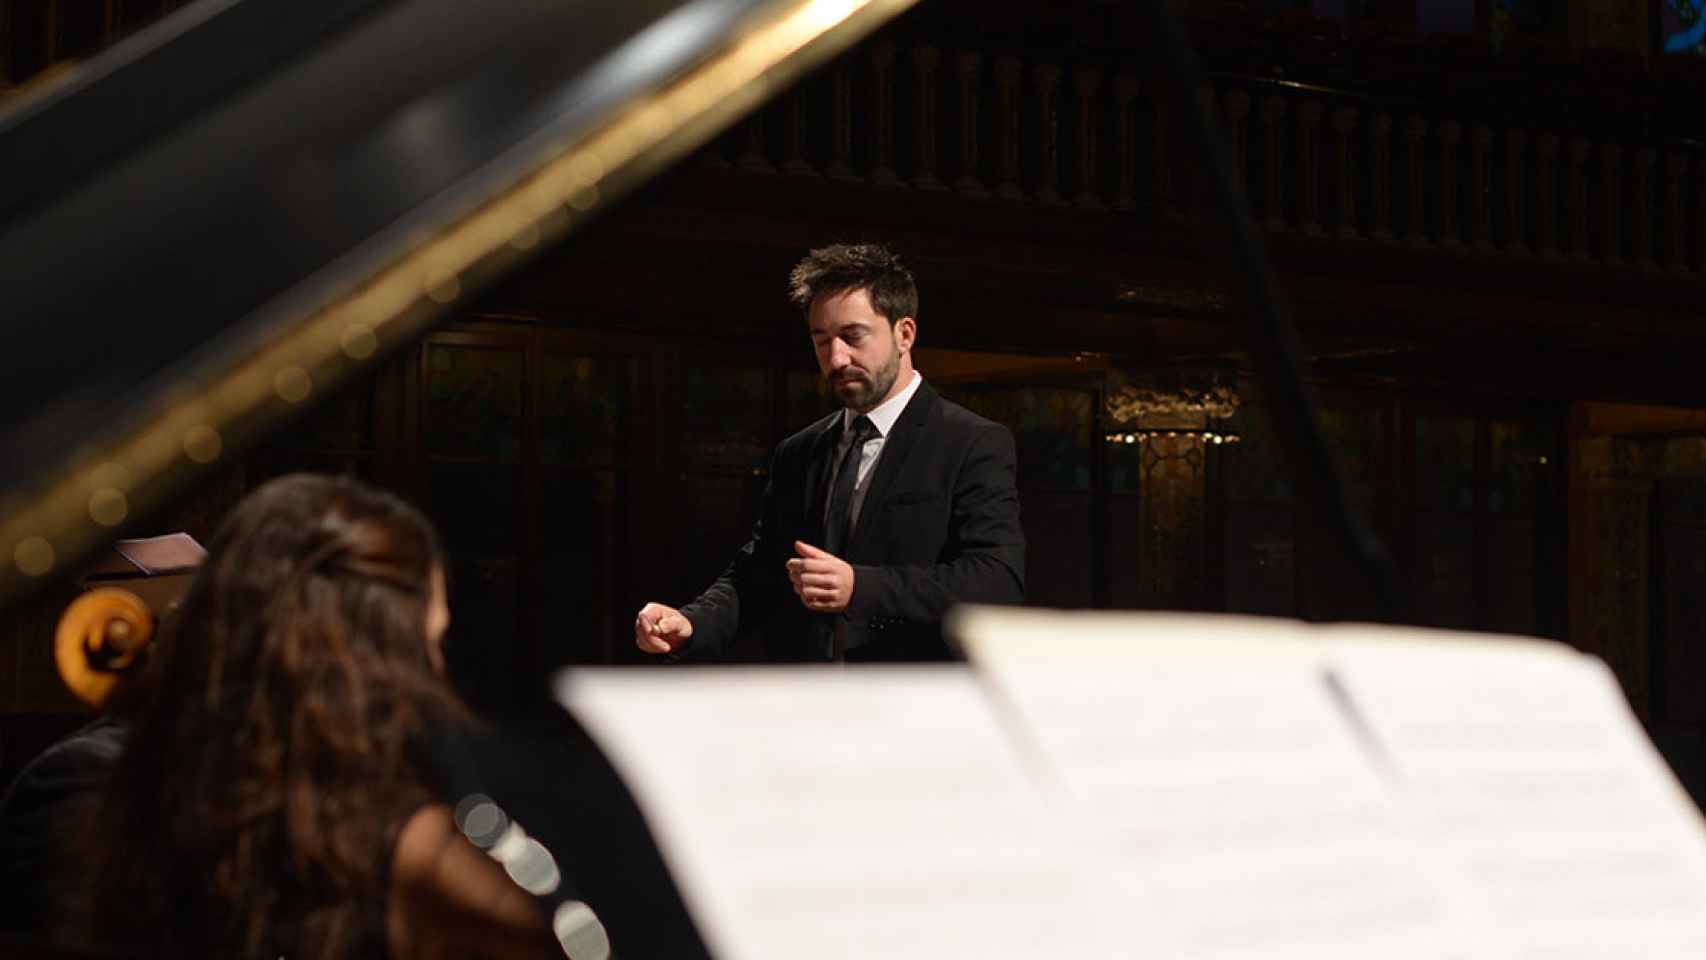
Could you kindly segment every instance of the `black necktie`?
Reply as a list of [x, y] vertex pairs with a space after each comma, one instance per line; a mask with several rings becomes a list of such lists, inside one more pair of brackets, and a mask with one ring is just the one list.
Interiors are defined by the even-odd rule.
[[860, 415], [851, 426], [851, 439], [841, 457], [826, 509], [824, 550], [839, 557], [850, 535], [851, 506], [858, 476], [861, 451], [866, 442], [877, 435], [876, 427], [866, 416]]

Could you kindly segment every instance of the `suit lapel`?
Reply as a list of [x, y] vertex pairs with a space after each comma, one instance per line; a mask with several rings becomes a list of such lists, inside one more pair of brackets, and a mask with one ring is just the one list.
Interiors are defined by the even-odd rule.
[[852, 556], [861, 545], [865, 532], [870, 525], [868, 521], [894, 493], [895, 479], [901, 471], [918, 439], [925, 431], [926, 426], [937, 405], [937, 394], [926, 381], [921, 383], [883, 444], [876, 467], [860, 509], [858, 521], [843, 552], [847, 556]]
[[[842, 414], [839, 410], [821, 422], [812, 437], [807, 455], [804, 511], [811, 544], [821, 547], [824, 541], [824, 515], [827, 480], [836, 440], [841, 432]], [[792, 556], [792, 545], [788, 544], [787, 551]]]

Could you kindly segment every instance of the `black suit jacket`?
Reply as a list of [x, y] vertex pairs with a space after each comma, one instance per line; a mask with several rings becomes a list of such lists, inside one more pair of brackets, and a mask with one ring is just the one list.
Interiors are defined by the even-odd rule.
[[855, 569], [854, 593], [845, 614], [827, 615], [808, 612], [793, 591], [785, 567], [796, 539], [822, 547], [824, 501], [843, 418], [840, 410], [785, 440], [775, 450], [757, 525], [721, 578], [681, 611], [694, 625], [688, 653], [693, 657], [721, 655], [744, 631], [763, 630], [768, 658], [774, 661], [829, 661], [831, 632], [813, 626], [813, 618], [838, 618], [852, 660], [923, 660], [949, 657], [939, 626], [945, 611], [956, 602], [1019, 603], [1024, 597], [1024, 540], [1020, 525], [1014, 442], [1009, 430], [941, 397], [922, 382], [886, 438], [855, 527], [841, 554]]

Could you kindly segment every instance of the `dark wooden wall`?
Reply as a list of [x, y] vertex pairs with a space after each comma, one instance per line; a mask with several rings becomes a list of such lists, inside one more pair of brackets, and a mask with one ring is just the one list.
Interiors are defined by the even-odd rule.
[[[1315, 519], [1298, 507], [1297, 484], [1266, 425], [1240, 332], [1239, 284], [1200, 202], [1202, 187], [1116, 4], [996, 5], [937, 3], [861, 45], [627, 203], [450, 316], [439, 331], [131, 533], [186, 529], [204, 538], [240, 493], [287, 469], [346, 470], [405, 493], [435, 517], [454, 556], [453, 664], [463, 689], [488, 710], [513, 703], [558, 664], [633, 660], [627, 625], [643, 600], [685, 601], [715, 575], [752, 522], [769, 447], [828, 407], [798, 317], [783, 300], [785, 271], [809, 247], [840, 239], [882, 239], [905, 255], [921, 282], [921, 368], [951, 395], [1010, 424], [1019, 436], [1033, 603], [1199, 609], [1335, 618], [1375, 612]], [[1706, 146], [1681, 134], [1665, 74], [1614, 57], [1587, 62], [1520, 60], [1308, 24], [1198, 17], [1215, 79], [1203, 97], [1224, 126], [1307, 347], [1328, 435], [1345, 466], [1353, 497], [1394, 551], [1412, 590], [1408, 622], [1562, 637], [1612, 662], [1644, 717], [1690, 751], [1706, 729], [1706, 697], [1689, 680], [1706, 638], [1687, 598], [1697, 564], [1696, 474], [1681, 453], [1655, 454], [1650, 430], [1594, 431], [1580, 425], [1584, 403], [1612, 401], [1706, 407], [1706, 384], [1697, 374], [1706, 243]], [[1244, 398], [1239, 414], [1213, 426], [1239, 442], [1215, 445], [1201, 435], [1116, 442], [1106, 402], [1112, 384], [1200, 366], [1222, 372]], [[0, 663], [0, 767], [10, 767], [75, 713], [52, 673], [46, 637], [67, 584], [10, 627]], [[15, 51], [23, 4], [4, 4]], [[1540, 104], [1545, 82], [1569, 102]]]

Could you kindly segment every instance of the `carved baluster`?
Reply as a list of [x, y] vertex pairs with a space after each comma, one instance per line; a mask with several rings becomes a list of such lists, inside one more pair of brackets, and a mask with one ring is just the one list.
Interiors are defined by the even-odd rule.
[[804, 157], [804, 90], [796, 90], [788, 99], [786, 117], [783, 172], [794, 176], [816, 176], [816, 171]]
[[884, 42], [872, 49], [872, 139], [874, 151], [873, 168], [870, 177], [872, 183], [879, 186], [895, 186], [900, 182], [894, 168], [893, 93], [893, 73], [896, 51], [894, 43]]
[[1133, 210], [1136, 205], [1136, 128], [1134, 107], [1139, 91], [1138, 79], [1130, 75], [1121, 75], [1115, 78], [1114, 89], [1117, 113], [1116, 124], [1118, 139], [1118, 173], [1116, 194], [1114, 202], [1115, 209], [1123, 211]]
[[1633, 254], [1637, 263], [1644, 268], [1656, 269], [1652, 246], [1653, 232], [1652, 208], [1653, 204], [1653, 176], [1657, 152], [1648, 146], [1637, 150], [1636, 157], [1633, 215]]
[[1665, 264], [1671, 271], [1680, 272], [1689, 269], [1684, 247], [1683, 180], [1687, 171], [1687, 156], [1680, 152], [1671, 152], [1667, 154], [1666, 175], [1666, 199], [1664, 211], [1666, 234]]
[[1438, 241], [1442, 246], [1449, 248], [1460, 248], [1462, 243], [1458, 233], [1457, 215], [1458, 209], [1457, 177], [1458, 171], [1456, 149], [1461, 137], [1461, 127], [1454, 121], [1445, 121], [1439, 128], [1441, 167], [1437, 225]]
[[773, 173], [774, 169], [766, 154], [765, 115], [765, 111], [756, 111], [746, 120], [743, 149], [738, 161], [740, 167], [748, 172], [766, 174]]
[[[61, 59], [64, 36], [61, 10], [59, 0], [43, 0], [33, 4], [39, 11], [40, 37], [41, 46], [37, 48], [42, 54], [41, 64], [53, 65]], [[10, 14], [19, 22], [23, 20], [22, 11]], [[8, 6], [22, 6], [17, 4], [8, 4]]]
[[1371, 216], [1371, 237], [1377, 241], [1390, 243], [1393, 239], [1392, 221], [1391, 142], [1392, 119], [1388, 111], [1377, 111], [1369, 127], [1369, 155], [1371, 159], [1370, 186]]
[[1233, 181], [1238, 190], [1248, 193], [1247, 123], [1251, 102], [1249, 94], [1243, 90], [1232, 90], [1225, 95], [1224, 102], [1225, 117]]
[[917, 107], [915, 119], [916, 167], [913, 182], [916, 187], [926, 190], [941, 190], [946, 188], [937, 175], [937, 117], [938, 93], [936, 75], [939, 59], [938, 51], [933, 46], [923, 45], [914, 49], [912, 57], [917, 83]]
[[1523, 203], [1522, 175], [1526, 151], [1527, 134], [1524, 130], [1510, 130], [1506, 135], [1505, 178], [1505, 236], [1504, 249], [1507, 254], [1520, 257], [1528, 255]]
[[1603, 260], [1609, 265], [1619, 265], [1623, 262], [1621, 236], [1620, 212], [1622, 204], [1621, 161], [1622, 149], [1618, 144], [1606, 143], [1600, 147], [1603, 200], [1602, 239]]
[[1355, 206], [1355, 173], [1351, 137], [1359, 112], [1349, 105], [1336, 108], [1333, 115], [1333, 122], [1335, 137], [1335, 175], [1337, 182], [1337, 204], [1338, 232], [1341, 238], [1354, 239], [1360, 237]]
[[974, 52], [963, 52], [957, 57], [956, 64], [959, 81], [960, 137], [962, 174], [954, 186], [964, 196], [983, 200], [988, 195], [979, 178], [979, 139], [978, 83], [980, 78], [981, 56]]
[[852, 167], [852, 82], [851, 69], [844, 64], [836, 68], [832, 76], [831, 133], [832, 161], [826, 172], [827, 176], [836, 180], [849, 181], [858, 179]]
[[1307, 101], [1298, 106], [1298, 120], [1299, 228], [1304, 235], [1321, 236], [1319, 206], [1319, 132], [1323, 108], [1319, 102]]
[[1286, 101], [1278, 95], [1272, 95], [1264, 99], [1262, 117], [1264, 148], [1264, 190], [1265, 224], [1268, 230], [1277, 232], [1286, 229], [1285, 203], [1281, 193], [1281, 142]]
[[1696, 272], [1706, 273], [1706, 162], [1699, 162], [1694, 165], [1697, 172], [1695, 195], [1696, 203], [1696, 230], [1694, 236], [1694, 268]]
[[[1211, 196], [1208, 173], [1205, 164], [1193, 160], [1185, 167], [1189, 172], [1184, 200], [1186, 204], [1184, 211], [1187, 220], [1194, 221], [1211, 214], [1204, 208], [1205, 198]], [[1195, 108], [1209, 129], [1213, 131], [1220, 122], [1219, 111], [1215, 91], [1210, 84], [1204, 83], [1197, 88]]]
[[1427, 122], [1425, 118], [1414, 116], [1407, 121], [1405, 131], [1408, 217], [1406, 229], [1408, 245], [1419, 248], [1430, 246], [1425, 217], [1425, 158], [1424, 151]]
[[15, 28], [13, 21], [16, 15], [13, 11], [11, 3], [0, 3], [0, 98], [10, 90], [14, 58]]
[[1039, 181], [1038, 200], [1045, 204], [1060, 204], [1062, 200], [1059, 190], [1059, 125], [1056, 98], [1061, 72], [1059, 65], [1044, 63], [1035, 66], [1033, 73], [1038, 95], [1039, 147]]
[[1078, 194], [1076, 200], [1077, 206], [1089, 210], [1102, 210], [1106, 208], [1097, 195], [1097, 162], [1099, 117], [1095, 109], [1095, 96], [1101, 82], [1101, 69], [1086, 65], [1076, 68], [1074, 75], [1077, 99]]
[[1153, 110], [1153, 134], [1152, 138], [1154, 193], [1156, 205], [1162, 216], [1175, 219], [1179, 216], [1178, 201], [1173, 188], [1173, 168], [1169, 140], [1171, 110], [1168, 97], [1162, 92], [1151, 87], [1151, 99]]
[[1019, 179], [1019, 149], [1020, 113], [1019, 86], [1022, 74], [1020, 62], [1016, 58], [1004, 57], [996, 63], [995, 72], [998, 83], [998, 95], [1000, 139], [1000, 178], [996, 194], [1004, 199], [1013, 200], [1023, 199]]
[[1588, 232], [1588, 199], [1586, 161], [1591, 152], [1591, 144], [1584, 138], [1573, 138], [1570, 144], [1569, 192], [1571, 212], [1571, 250], [1574, 258], [1585, 261], [1591, 259]]
[[1557, 210], [1556, 173], [1560, 139], [1555, 133], [1545, 133], [1537, 138], [1538, 166], [1536, 180], [1535, 216], [1536, 222], [1536, 239], [1539, 256], [1552, 260], [1559, 256]]
[[1494, 132], [1484, 124], [1478, 124], [1472, 129], [1471, 146], [1471, 208], [1473, 221], [1474, 247], [1482, 252], [1490, 252], [1494, 249], [1491, 217], [1490, 186], [1490, 155]]

